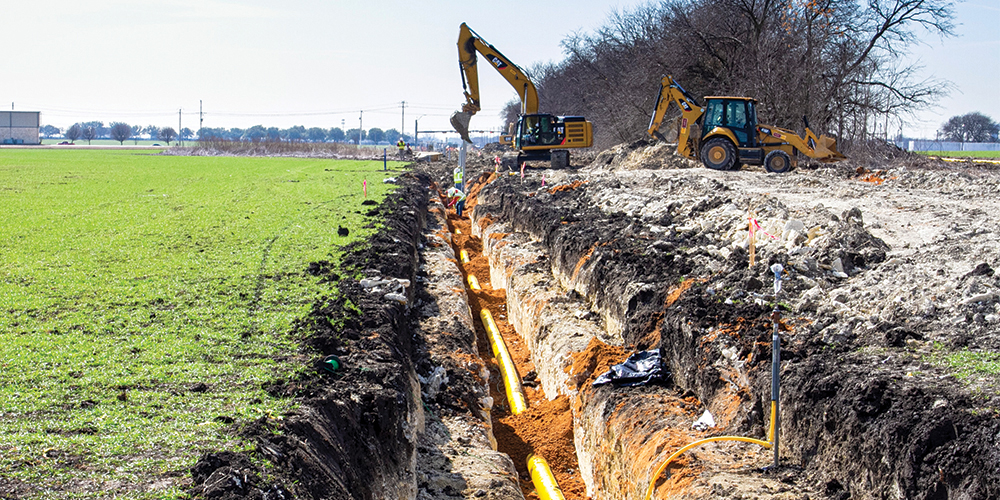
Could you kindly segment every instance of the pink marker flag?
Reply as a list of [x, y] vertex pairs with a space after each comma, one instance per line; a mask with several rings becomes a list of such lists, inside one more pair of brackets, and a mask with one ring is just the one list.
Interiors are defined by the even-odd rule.
[[363, 180], [363, 190], [364, 196], [366, 199], [367, 195], [367, 179]]
[[541, 181], [541, 186], [544, 187], [545, 185], [545, 177], [543, 173]]

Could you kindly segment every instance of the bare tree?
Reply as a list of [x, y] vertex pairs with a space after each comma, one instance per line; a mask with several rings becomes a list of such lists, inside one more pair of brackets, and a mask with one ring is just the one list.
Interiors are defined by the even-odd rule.
[[987, 142], [996, 140], [1000, 129], [1000, 124], [993, 122], [990, 117], [978, 112], [974, 112], [963, 115], [951, 117], [942, 127], [940, 131], [941, 135], [947, 140], [965, 142]]
[[860, 4], [852, 0], [815, 0], [790, 2], [778, 0], [668, 0], [613, 14], [593, 33], [577, 33], [562, 41], [567, 58], [558, 64], [533, 68], [532, 77], [538, 89], [543, 112], [583, 114], [595, 123], [595, 141], [600, 147], [642, 137], [653, 107], [660, 77], [670, 73], [693, 95], [740, 95], [757, 98], [762, 121], [776, 125], [794, 128], [806, 114], [814, 126], [852, 140], [886, 134], [890, 125], [929, 105], [949, 88], [946, 82], [919, 78], [919, 67], [900, 64], [902, 57], [926, 33], [948, 36], [952, 33], [953, 3], [949, 0], [869, 0]]
[[119, 140], [121, 146], [123, 142], [132, 136], [133, 128], [128, 124], [121, 122], [112, 122], [110, 129], [111, 137], [115, 140]]
[[79, 124], [74, 124], [68, 128], [65, 133], [64, 136], [66, 139], [73, 143], [82, 136], [82, 130]]
[[170, 127], [166, 127], [159, 130], [159, 134], [158, 135], [160, 139], [166, 142], [169, 147], [169, 144], [177, 135], [176, 131]]
[[90, 145], [92, 140], [97, 136], [98, 129], [93, 126], [86, 126], [82, 128], [82, 137], [88, 141], [88, 145]]

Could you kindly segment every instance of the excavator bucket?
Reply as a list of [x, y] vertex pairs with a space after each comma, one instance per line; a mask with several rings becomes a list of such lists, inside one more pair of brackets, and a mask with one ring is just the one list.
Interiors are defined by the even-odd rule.
[[472, 142], [469, 136], [469, 125], [472, 115], [471, 113], [461, 111], [453, 113], [450, 119], [451, 124], [455, 130], [459, 133], [463, 140], [470, 143]]

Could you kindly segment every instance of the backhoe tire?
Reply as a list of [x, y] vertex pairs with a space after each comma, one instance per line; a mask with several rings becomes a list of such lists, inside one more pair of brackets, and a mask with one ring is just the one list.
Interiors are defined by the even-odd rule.
[[776, 173], [784, 173], [789, 171], [792, 165], [790, 156], [785, 151], [779, 150], [774, 150], [767, 154], [764, 161], [764, 166], [767, 172]]
[[716, 137], [706, 142], [701, 149], [701, 157], [702, 161], [707, 168], [724, 171], [734, 169], [737, 165], [737, 154], [735, 146], [727, 139], [720, 137]]

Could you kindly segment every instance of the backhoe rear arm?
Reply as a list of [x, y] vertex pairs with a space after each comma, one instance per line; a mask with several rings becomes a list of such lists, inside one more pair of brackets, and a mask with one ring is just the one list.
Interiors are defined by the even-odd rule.
[[649, 125], [648, 132], [651, 136], [666, 140], [659, 132], [665, 115], [671, 102], [675, 102], [682, 113], [679, 130], [678, 141], [678, 152], [684, 156], [692, 159], [696, 159], [698, 133], [693, 140], [690, 132], [704, 112], [704, 108], [700, 106], [694, 98], [668, 75], [662, 78], [660, 91], [657, 96], [657, 102]]

